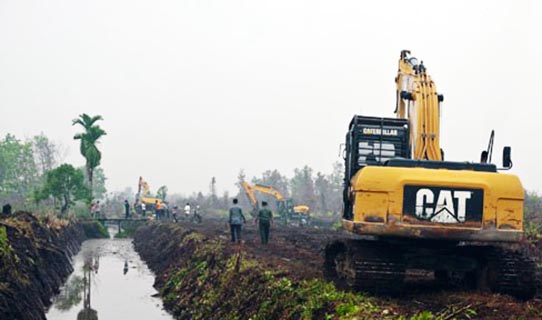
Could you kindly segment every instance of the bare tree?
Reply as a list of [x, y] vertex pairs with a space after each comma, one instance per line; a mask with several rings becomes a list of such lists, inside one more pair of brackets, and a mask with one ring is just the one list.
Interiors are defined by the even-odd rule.
[[35, 160], [39, 174], [42, 175], [46, 172], [56, 167], [58, 163], [60, 156], [60, 152], [59, 148], [56, 144], [49, 140], [49, 138], [42, 133], [33, 137], [32, 142], [32, 146]]
[[316, 196], [314, 188], [313, 171], [311, 168], [306, 165], [301, 169], [297, 168], [294, 171], [294, 176], [290, 182], [292, 193], [292, 198], [298, 203], [307, 205], [312, 208], [314, 208], [316, 204]]
[[210, 187], [210, 195], [208, 201], [209, 199], [209, 205], [211, 208], [215, 208], [217, 204], [218, 200], [216, 185], [216, 178], [213, 176], [211, 180]]

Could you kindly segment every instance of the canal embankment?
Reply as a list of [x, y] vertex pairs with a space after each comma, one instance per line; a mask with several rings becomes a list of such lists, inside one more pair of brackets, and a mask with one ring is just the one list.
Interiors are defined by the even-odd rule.
[[0, 218], [0, 319], [40, 320], [45, 319], [46, 308], [51, 304], [51, 298], [58, 293], [60, 288], [66, 279], [73, 271], [71, 257], [79, 251], [82, 242], [87, 238], [108, 237], [107, 232], [103, 226], [96, 221], [82, 222], [72, 220], [58, 219], [51, 216], [36, 216], [27, 212], [17, 212], [12, 215]]
[[[135, 248], [139, 254], [156, 274], [155, 286], [163, 300], [164, 307], [178, 319], [300, 319], [347, 318], [360, 312], [367, 318], [382, 318], [381, 312], [386, 308], [376, 304], [374, 299], [365, 296], [337, 290], [333, 285], [321, 279], [309, 264], [302, 265], [296, 264], [295, 257], [308, 258], [305, 250], [286, 246], [281, 239], [275, 239], [276, 242], [264, 247], [247, 239], [246, 243], [239, 245], [229, 243], [225, 228], [214, 229], [210, 222], [205, 226], [198, 229], [171, 223], [157, 223], [144, 226], [137, 230], [134, 237]], [[285, 258], [288, 248], [292, 249], [290, 258]], [[274, 254], [275, 251], [281, 251], [281, 256]], [[312, 258], [319, 259], [317, 252]]]

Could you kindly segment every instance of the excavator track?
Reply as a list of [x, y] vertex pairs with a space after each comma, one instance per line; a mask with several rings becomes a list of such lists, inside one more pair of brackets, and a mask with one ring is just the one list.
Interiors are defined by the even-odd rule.
[[489, 255], [487, 273], [488, 285], [493, 292], [511, 295], [519, 299], [526, 300], [533, 298], [537, 292], [539, 285], [539, 271], [534, 260], [521, 251], [503, 248], [493, 248]]
[[[461, 286], [465, 285], [472, 289], [510, 295], [522, 300], [528, 300], [535, 296], [540, 285], [540, 270], [533, 259], [526, 254], [516, 249], [505, 247], [498, 247], [490, 245], [458, 246], [454, 249], [443, 251], [434, 251], [420, 250], [414, 246], [404, 247], [381, 241], [355, 240], [344, 240], [331, 243], [326, 247], [324, 273], [326, 278], [333, 281], [341, 288], [373, 293], [390, 294], [396, 294], [402, 292], [406, 268], [431, 270], [431, 265], [421, 265], [422, 252], [429, 256], [438, 253], [440, 262], [452, 268], [447, 271], [441, 271], [443, 279], [450, 280], [450, 272], [457, 276], [464, 275], [456, 279]], [[471, 261], [472, 269], [453, 269], [454, 261]], [[441, 274], [435, 271], [435, 278], [442, 281], [437, 276]]]
[[383, 243], [375, 243], [374, 241], [354, 240], [337, 241], [327, 246], [326, 250], [325, 271], [325, 275], [327, 279], [335, 281], [339, 286], [367, 292], [389, 294], [397, 293], [401, 291], [405, 273], [405, 264], [400, 254], [394, 253], [394, 249]]

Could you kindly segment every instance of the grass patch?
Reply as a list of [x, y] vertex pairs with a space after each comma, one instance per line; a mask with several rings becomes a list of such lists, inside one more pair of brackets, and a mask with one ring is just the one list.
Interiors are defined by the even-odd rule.
[[115, 238], [121, 239], [126, 238], [133, 238], [133, 236], [137, 229], [143, 225], [141, 222], [137, 221], [124, 221], [121, 225], [121, 231], [116, 234], [115, 233]]
[[85, 222], [81, 222], [86, 239], [101, 238], [109, 238], [110, 236], [108, 230], [98, 221], [83, 221]]

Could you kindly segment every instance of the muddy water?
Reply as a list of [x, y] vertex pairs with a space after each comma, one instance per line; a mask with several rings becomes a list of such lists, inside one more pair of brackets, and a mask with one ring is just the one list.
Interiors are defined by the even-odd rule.
[[53, 304], [46, 315], [48, 320], [74, 320], [85, 319], [91, 320], [135, 319], [170, 320], [174, 318], [163, 309], [161, 300], [152, 296], [157, 293], [153, 287], [154, 275], [135, 251], [131, 239], [99, 239], [85, 241], [80, 252], [73, 259], [74, 271], [67, 281], [60, 294], [54, 299]]

